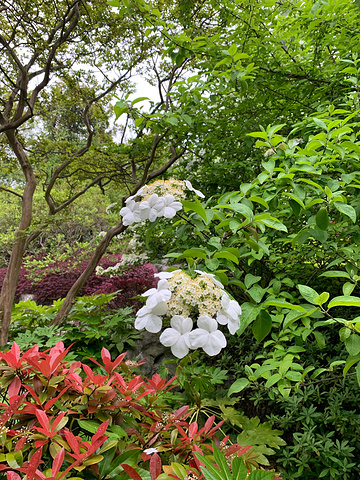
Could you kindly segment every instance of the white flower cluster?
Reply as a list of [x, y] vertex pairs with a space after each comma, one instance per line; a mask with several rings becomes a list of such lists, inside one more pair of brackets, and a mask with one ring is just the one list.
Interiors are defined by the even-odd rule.
[[[135, 322], [135, 329], [144, 329], [152, 333], [159, 333], [162, 328], [162, 317], [170, 318], [170, 328], [165, 328], [160, 337], [160, 341], [165, 347], [170, 347], [175, 357], [182, 358], [192, 349], [202, 348], [209, 356], [217, 355], [226, 345], [225, 335], [218, 329], [218, 325], [227, 325], [229, 331], [232, 335], [239, 329], [241, 309], [239, 305], [235, 300], [231, 300], [221, 283], [216, 280], [212, 274], [196, 270], [199, 275], [195, 280], [181, 270], [170, 272], [162, 272], [155, 275], [160, 279], [157, 288], [152, 288], [142, 295], [147, 297], [145, 306], [138, 311]], [[197, 328], [193, 330], [193, 321], [190, 316], [197, 317]]]
[[95, 272], [97, 276], [106, 276], [111, 278], [117, 275], [121, 275], [127, 268], [144, 264], [149, 257], [145, 254], [122, 254], [121, 261], [116, 264], [105, 269], [103, 267], [99, 266], [96, 267]]
[[164, 217], [170, 219], [176, 215], [176, 212], [182, 209], [181, 199], [185, 197], [184, 189], [189, 189], [203, 198], [204, 196], [202, 193], [194, 189], [189, 181], [180, 181], [173, 178], [168, 180], [158, 180], [151, 184], [143, 186], [136, 195], [129, 197], [126, 201], [126, 206], [120, 210], [120, 214], [123, 218], [123, 224], [126, 226], [146, 220], [153, 222], [159, 217]]

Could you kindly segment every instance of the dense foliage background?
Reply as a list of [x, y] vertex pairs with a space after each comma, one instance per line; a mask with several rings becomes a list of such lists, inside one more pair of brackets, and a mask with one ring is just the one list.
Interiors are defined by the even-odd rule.
[[[0, 139], [0, 222], [2, 343], [6, 353], [14, 339], [24, 352], [36, 344], [57, 354], [56, 343], [75, 344], [67, 358], [71, 362], [105, 361], [104, 346], [114, 358], [127, 349], [146, 357], [139, 333], [133, 327], [136, 309], [143, 303], [139, 295], [156, 284], [155, 269], [180, 266], [191, 274], [197, 269], [213, 273], [242, 308], [241, 327], [224, 352], [212, 358], [193, 352], [179, 362], [163, 349], [151, 353], [153, 373], [178, 375], [179, 386], [164, 396], [165, 410], [177, 410], [189, 404], [190, 419], [203, 428], [214, 414], [232, 443], [253, 447], [243, 454], [248, 468], [272, 468], [286, 479], [355, 479], [359, 478], [360, 292], [360, 266], [359, 195], [360, 183], [359, 2], [343, 0], [158, 1], [118, 0], [95, 2], [57, 0], [51, 4], [18, 0], [0, 2], [0, 48], [5, 60], [0, 67], [1, 84]], [[151, 457], [131, 458], [132, 470], [113, 464], [120, 454], [125, 465], [130, 444], [150, 448], [134, 412], [142, 408], [126, 402], [132, 412], [110, 428], [112, 445], [76, 474], [76, 478], [124, 478], [166, 480], [169, 473], [183, 480], [190, 472], [180, 468], [187, 446], [178, 457], [162, 457], [163, 472]], [[190, 180], [206, 197], [183, 201], [183, 210], [174, 218], [123, 226], [119, 212], [125, 198], [156, 177]], [[0, 462], [21, 476], [33, 452], [30, 447], [16, 446], [4, 435]], [[5, 352], [1, 357], [3, 403], [18, 394], [20, 407], [26, 388], [16, 384], [28, 367], [20, 364], [8, 373]], [[55, 375], [56, 392], [48, 389], [41, 370], [33, 386], [38, 409], [65, 388], [69, 373]], [[84, 441], [95, 433], [92, 415], [82, 425], [81, 412], [73, 433]], [[101, 277], [94, 272], [98, 263], [105, 268], [121, 263], [115, 272]], [[59, 447], [50, 447], [43, 438], [47, 461], [59, 454]], [[59, 412], [55, 403], [45, 409], [52, 423]], [[104, 405], [94, 393], [99, 406], [97, 427], [106, 420], [100, 412]], [[36, 299], [17, 304], [22, 293], [34, 295]], [[43, 422], [47, 421], [32, 410], [32, 422]], [[12, 430], [29, 419], [16, 419], [10, 424]], [[115, 428], [125, 423], [128, 437]], [[76, 291], [71, 288], [81, 278], [85, 279]], [[123, 366], [123, 371], [131, 382], [132, 373]], [[156, 335], [144, 342], [158, 344]], [[55, 466], [47, 475], [55, 478]], [[41, 88], [32, 85], [36, 77]]]

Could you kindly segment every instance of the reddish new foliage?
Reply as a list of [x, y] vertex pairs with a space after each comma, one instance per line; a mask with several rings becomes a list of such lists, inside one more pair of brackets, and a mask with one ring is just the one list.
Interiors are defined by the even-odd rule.
[[[166, 380], [156, 374], [151, 378], [145, 378], [132, 372], [129, 362], [124, 361], [125, 353], [112, 360], [109, 351], [104, 347], [101, 352], [102, 362], [91, 359], [100, 369], [95, 370], [80, 362], [66, 363], [65, 358], [69, 350], [60, 341], [56, 346], [44, 352], [39, 351], [37, 344], [23, 353], [15, 342], [9, 351], [0, 353], [0, 383], [3, 387], [0, 415], [0, 474], [10, 480], [39, 480], [59, 480], [67, 478], [69, 474], [74, 478], [120, 478], [119, 466], [134, 480], [142, 480], [140, 473], [147, 469], [154, 480], [164, 471], [163, 480], [183, 479], [191, 474], [202, 480], [200, 465], [195, 453], [211, 453], [215, 444], [231, 464], [232, 458], [243, 454], [251, 447], [242, 447], [237, 444], [227, 446], [228, 436], [221, 440], [215, 437], [223, 422], [216, 424], [214, 414], [201, 426], [195, 421], [186, 421], [191, 412], [186, 404], [172, 412], [163, 397], [173, 388], [176, 377]], [[177, 477], [179, 470], [183, 472], [182, 478]], [[179, 464], [173, 463], [174, 458], [178, 458]]]
[[[87, 262], [84, 262], [74, 267], [70, 260], [63, 262], [58, 261], [40, 271], [42, 279], [37, 281], [33, 279], [34, 273], [38, 275], [39, 271], [29, 271], [23, 266], [21, 270], [16, 295], [17, 302], [22, 294], [34, 294], [36, 302], [46, 305], [50, 305], [55, 300], [65, 297], [71, 287], [87, 266]], [[137, 303], [130, 298], [139, 295], [148, 289], [156, 286], [158, 280], [153, 277], [156, 270], [152, 264], [147, 263], [130, 269], [123, 276], [110, 278], [93, 274], [80, 292], [80, 296], [88, 296], [103, 293], [110, 293], [121, 290], [113, 301], [111, 306], [117, 308], [133, 305]], [[118, 263], [121, 259], [121, 255], [112, 255], [102, 259], [99, 264], [105, 269]], [[2, 285], [6, 272], [6, 267], [0, 270], [0, 286]]]

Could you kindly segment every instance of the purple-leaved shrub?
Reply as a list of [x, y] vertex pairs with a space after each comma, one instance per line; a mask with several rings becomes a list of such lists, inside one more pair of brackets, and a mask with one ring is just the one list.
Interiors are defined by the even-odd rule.
[[[15, 300], [18, 301], [22, 294], [31, 294], [35, 296], [35, 300], [41, 304], [48, 305], [52, 304], [55, 300], [65, 297], [71, 287], [87, 266], [88, 262], [86, 261], [76, 265], [72, 265], [71, 259], [66, 261], [57, 261], [52, 264], [42, 268], [38, 267], [36, 271], [22, 266], [18, 283]], [[121, 290], [111, 303], [111, 307], [118, 308], [128, 306], [139, 306], [139, 302], [131, 297], [139, 295], [148, 289], [156, 286], [158, 281], [154, 276], [156, 269], [150, 262], [139, 266], [129, 268], [123, 275], [110, 278], [103, 276], [97, 276], [94, 272], [78, 295], [83, 296], [89, 296], [104, 293], [110, 293]], [[110, 255], [102, 259], [98, 264], [105, 269], [118, 263], [121, 259], [121, 255]], [[0, 270], [0, 287], [4, 280], [6, 272], [6, 267]]]

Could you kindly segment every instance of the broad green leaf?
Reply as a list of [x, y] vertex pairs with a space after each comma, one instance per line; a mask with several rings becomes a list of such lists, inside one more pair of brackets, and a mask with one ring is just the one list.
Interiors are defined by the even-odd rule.
[[207, 217], [206, 212], [202, 205], [200, 203], [187, 201], [188, 200], [182, 200], [182, 203], [184, 207], [185, 211], [191, 210], [198, 214], [204, 221], [206, 224], [207, 222]]
[[239, 259], [232, 253], [228, 251], [224, 250], [225, 251], [216, 252], [213, 256], [213, 258], [222, 258], [230, 260], [236, 264], [239, 264]]
[[322, 208], [317, 212], [316, 217], [316, 223], [318, 227], [322, 230], [326, 230], [329, 224], [329, 220], [328, 213], [326, 208]]
[[178, 259], [185, 258], [200, 258], [205, 259], [207, 258], [207, 254], [206, 253], [203, 249], [199, 248], [191, 248], [193, 249], [188, 249], [183, 252], [182, 255], [179, 256]]
[[360, 307], [360, 299], [359, 297], [349, 296], [340, 296], [333, 298], [330, 302], [328, 306], [329, 309], [334, 307], [341, 306], [349, 306]]
[[343, 271], [328, 271], [323, 273], [319, 276], [334, 278], [336, 278], [341, 277], [351, 279], [350, 275], [347, 272]]
[[339, 202], [334, 202], [334, 205], [338, 211], [348, 216], [353, 222], [354, 223], [356, 223], [356, 213], [355, 209], [351, 206], [347, 204]]
[[346, 296], [350, 296], [355, 288], [356, 284], [355, 283], [347, 282], [343, 285], [342, 290], [343, 288], [343, 294]]
[[228, 393], [226, 394], [229, 396], [234, 393], [237, 393], [241, 391], [245, 388], [250, 384], [250, 381], [246, 378], [240, 378], [233, 383], [229, 389]]
[[281, 300], [268, 300], [262, 305], [265, 306], [273, 306], [281, 308], [285, 308], [289, 309], [296, 310], [303, 312], [307, 312], [304, 308], [299, 305], [289, 303], [285, 301]]
[[325, 341], [325, 337], [321, 334], [322, 333], [314, 329], [313, 333], [320, 349], [323, 349], [325, 346], [326, 342]]
[[308, 286], [299, 284], [298, 286], [297, 286], [299, 290], [301, 295], [310, 303], [316, 304], [315, 299], [320, 296], [319, 295], [315, 290]]
[[293, 194], [288, 192], [284, 192], [283, 194], [282, 192], [282, 196], [285, 196], [290, 198], [296, 202], [305, 210], [306, 208], [304, 204], [301, 199], [297, 197], [297, 196]]
[[270, 388], [276, 383], [280, 380], [282, 379], [282, 375], [278, 373], [276, 373], [270, 377], [265, 384], [265, 385], [266, 388]]
[[260, 280], [261, 280], [262, 277], [260, 276], [255, 276], [250, 273], [245, 276], [244, 283], [247, 289], [248, 288], [252, 286], [252, 285]]
[[354, 356], [358, 355], [360, 352], [360, 335], [359, 335], [352, 333], [347, 339], [346, 337], [345, 344], [346, 350], [348, 351], [349, 355]]
[[258, 342], [260, 342], [270, 333], [272, 325], [272, 320], [270, 316], [265, 310], [261, 310], [259, 314], [254, 322], [252, 326], [252, 331], [255, 338]]
[[262, 288], [260, 285], [256, 284], [252, 286], [247, 292], [256, 303], [260, 303], [263, 297], [267, 290]]
[[359, 362], [360, 360], [360, 355], [358, 355], [354, 357], [352, 356], [348, 357], [348, 358], [346, 361], [345, 368], [344, 366], [343, 372], [343, 376], [345, 377], [348, 371], [354, 364]]
[[233, 480], [245, 480], [247, 477], [248, 473], [247, 468], [242, 457], [235, 457], [232, 463]]
[[257, 222], [262, 223], [269, 227], [274, 229], [277, 230], [286, 232], [288, 231], [286, 226], [278, 220], [274, 218], [270, 217], [271, 218], [264, 219]]

